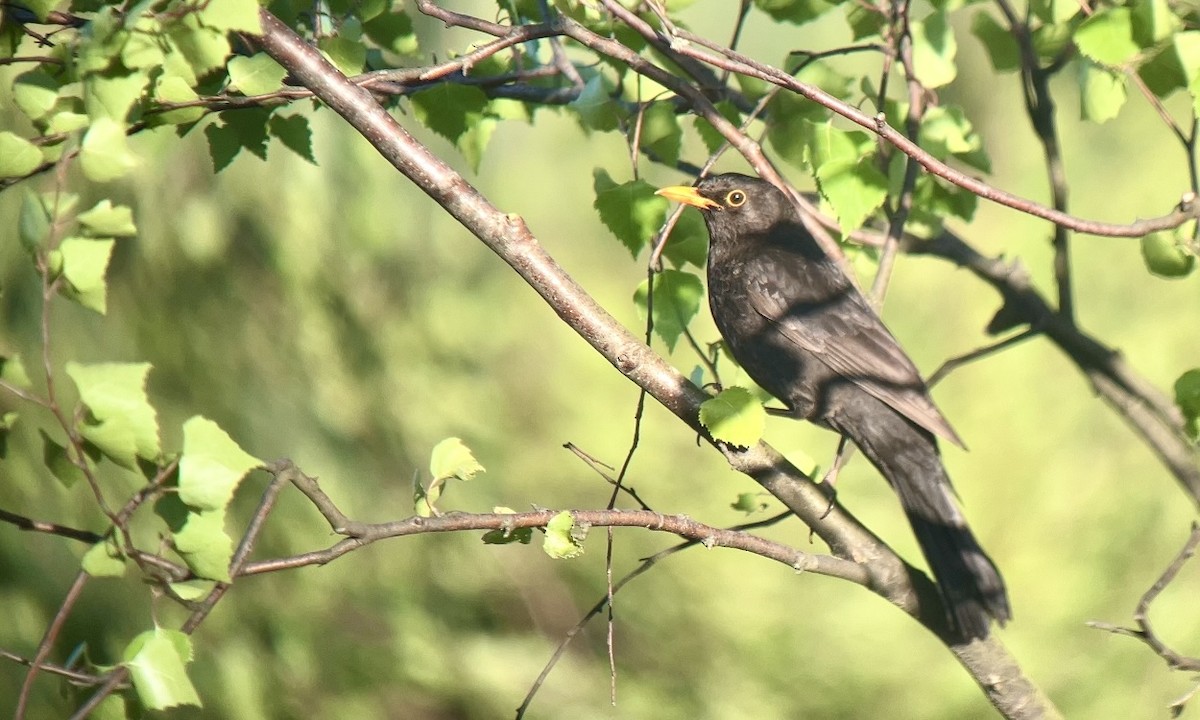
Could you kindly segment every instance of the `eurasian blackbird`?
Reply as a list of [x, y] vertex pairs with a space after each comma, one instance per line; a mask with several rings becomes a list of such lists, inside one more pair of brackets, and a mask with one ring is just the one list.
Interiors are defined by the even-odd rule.
[[965, 639], [987, 637], [990, 616], [1003, 624], [1011, 614], [1001, 575], [968, 528], [940, 458], [936, 437], [963, 444], [934, 404], [917, 369], [841, 267], [824, 254], [785, 194], [765, 181], [739, 174], [725, 174], [703, 179], [695, 187], [679, 186], [660, 189], [657, 194], [701, 209], [709, 233], [708, 292], [712, 315], [730, 353], [757, 384], [787, 405], [788, 413], [834, 430], [853, 442], [893, 486], [941, 590], [952, 627]]

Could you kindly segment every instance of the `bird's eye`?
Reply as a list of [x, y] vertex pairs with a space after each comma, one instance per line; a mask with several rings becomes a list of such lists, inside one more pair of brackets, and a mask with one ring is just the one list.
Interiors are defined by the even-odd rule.
[[733, 190], [726, 195], [726, 204], [731, 207], [739, 207], [745, 203], [747, 198], [746, 194], [740, 190]]

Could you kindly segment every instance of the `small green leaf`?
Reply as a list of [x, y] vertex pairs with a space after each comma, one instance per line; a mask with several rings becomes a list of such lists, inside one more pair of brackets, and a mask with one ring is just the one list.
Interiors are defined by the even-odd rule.
[[252, 35], [258, 35], [262, 33], [259, 3], [255, 0], [209, 0], [200, 7], [199, 19], [208, 27], [223, 31], [239, 31], [248, 33]]
[[494, 128], [494, 119], [486, 117], [488, 102], [486, 95], [478, 88], [464, 85], [444, 83], [412, 95], [411, 101], [417, 120], [434, 132], [450, 140], [476, 168]]
[[126, 569], [125, 556], [116, 540], [110, 537], [95, 544], [86, 552], [82, 560], [82, 569], [93, 577], [120, 577], [124, 575]]
[[594, 174], [594, 190], [596, 194], [594, 205], [604, 225], [629, 249], [634, 258], [663, 224], [669, 205], [668, 201], [654, 194], [656, 189], [641, 179], [619, 184], [615, 183], [604, 169], [595, 169]]
[[578, 97], [566, 106], [574, 112], [579, 122], [585, 131], [610, 131], [617, 128], [624, 113], [619, 104], [613, 99], [613, 89], [601, 72], [591, 71], [581, 74], [587, 79]]
[[777, 21], [789, 22], [795, 24], [804, 24], [814, 20], [835, 6], [823, 0], [754, 0], [754, 5]]
[[[515, 528], [509, 527], [489, 531], [482, 536], [482, 541], [486, 544], [502, 545], [517, 542], [523, 544], [528, 544], [532, 541], [533, 528]], [[516, 514], [513, 509], [505, 507], [494, 507], [492, 513], [501, 514]]]
[[1167, 38], [1177, 31], [1181, 25], [1180, 19], [1174, 14], [1168, 0], [1138, 0], [1131, 4], [1132, 12], [1133, 36], [1136, 43], [1143, 48], [1147, 48]]
[[431, 453], [430, 464], [430, 474], [436, 480], [454, 478], [467, 482], [486, 469], [476, 459], [470, 449], [458, 437], [450, 437], [441, 441], [436, 445]]
[[12, 387], [23, 389], [29, 389], [31, 385], [30, 379], [19, 354], [14, 354], [7, 356], [0, 356], [0, 379]]
[[951, 26], [944, 11], [938, 11], [933, 13], [922, 21], [911, 22], [914, 70], [917, 76], [927, 88], [937, 88], [948, 84], [955, 79], [957, 72], [955, 61], [957, 46]]
[[183, 449], [179, 464], [179, 495], [184, 502], [193, 507], [208, 510], [213, 510], [226, 507], [232, 498], [237, 486], [250, 471], [263, 465], [262, 461], [248, 454], [229, 437], [215, 422], [200, 416], [194, 416], [183, 424]]
[[882, 205], [887, 196], [888, 180], [876, 166], [873, 157], [864, 157], [856, 161], [836, 160], [826, 162], [817, 168], [816, 177], [820, 193], [833, 209], [843, 233], [848, 233], [860, 227], [869, 216]]
[[1194, 440], [1200, 438], [1200, 367], [1184, 372], [1174, 383], [1175, 400], [1186, 420], [1188, 434]]
[[384, 49], [402, 55], [413, 56], [419, 52], [418, 40], [410, 17], [403, 10], [379, 14], [374, 17], [368, 17], [364, 14], [365, 21], [363, 29], [367, 37]]
[[272, 115], [268, 124], [270, 134], [281, 141], [284, 146], [312, 164], [316, 165], [312, 147], [311, 132], [307, 118], [300, 115], [283, 116], [279, 115]]
[[658, 161], [669, 166], [674, 165], [678, 162], [682, 141], [682, 131], [672, 103], [663, 101], [650, 104], [643, 113], [641, 135], [642, 147], [652, 153]]
[[751, 493], [742, 493], [737, 496], [737, 500], [731, 504], [731, 508], [744, 513], [748, 515], [765, 510], [769, 505], [763, 501], [763, 493]]
[[110, 199], [105, 198], [89, 210], [82, 213], [78, 216], [79, 222], [94, 236], [116, 237], [136, 235], [137, 231], [133, 221], [131, 208], [124, 205], [113, 205]]
[[241, 93], [248, 96], [267, 94], [279, 90], [287, 71], [266, 53], [259, 53], [250, 57], [236, 56], [228, 61], [228, 71], [231, 84]]
[[54, 216], [53, 208], [54, 202], [52, 197], [26, 190], [20, 211], [18, 226], [18, 233], [22, 246], [28, 251], [33, 252], [42, 248], [48, 238]]
[[188, 512], [183, 527], [172, 535], [173, 543], [177, 551], [195, 575], [201, 578], [225, 582], [230, 582], [229, 566], [233, 553], [233, 541], [225, 530], [226, 510], [222, 509]]
[[43, 153], [38, 147], [21, 137], [9, 131], [2, 131], [0, 135], [0, 179], [5, 178], [21, 177], [30, 173], [43, 163]]
[[[196, 77], [203, 77], [215, 69], [223, 67], [231, 51], [229, 42], [224, 31], [214, 28], [201, 25], [194, 15], [190, 14], [183, 17], [179, 22], [171, 23], [168, 35], [171, 41], [177, 48]], [[168, 53], [168, 59], [172, 58], [175, 53]], [[209, 3], [210, 8], [215, 3]], [[174, 74], [180, 74], [177, 70]]]
[[54, 107], [57, 101], [59, 85], [51, 76], [38, 70], [21, 74], [13, 80], [12, 99], [15, 106], [31, 120], [37, 120], [46, 116]]
[[747, 389], [739, 387], [731, 387], [723, 390], [716, 396], [702, 403], [700, 408], [699, 419], [714, 439], [741, 447], [749, 447], [755, 445], [760, 440], [765, 429], [766, 413], [762, 405]]
[[174, 593], [182, 599], [191, 601], [198, 600], [208, 596], [216, 586], [216, 582], [212, 580], [202, 579], [194, 579], [171, 584], [169, 586]]
[[64, 487], [69, 488], [86, 477], [83, 472], [69, 457], [66, 448], [55, 441], [43, 430], [39, 429], [43, 443], [43, 462], [51, 473]]
[[341, 36], [336, 37], [324, 37], [318, 40], [317, 46], [335, 67], [345, 75], [351, 77], [362, 73], [366, 60], [366, 48], [362, 43]]
[[106, 314], [106, 297], [107, 285], [105, 279], [106, 272], [115, 241], [106, 239], [68, 238], [61, 243], [58, 250], [62, 263], [61, 273], [67, 282], [61, 289], [63, 295], [85, 307], [102, 314]]
[[1170, 235], [1165, 233], [1154, 233], [1141, 237], [1141, 250], [1143, 259], [1148, 270], [1155, 275], [1166, 278], [1180, 278], [1191, 274], [1195, 264], [1195, 256]]
[[547, 524], [543, 548], [544, 552], [551, 557], [557, 559], [568, 559], [576, 557], [582, 554], [584, 550], [581, 535], [586, 536], [586, 531], [576, 527], [574, 519], [570, 512], [564, 511], [554, 516]]
[[1020, 68], [1020, 53], [1018, 44], [1013, 34], [1008, 28], [1001, 26], [987, 10], [981, 10], [973, 16], [971, 26], [972, 33], [980, 40], [986, 50], [994, 70], [1001, 73], [1015, 71]]
[[[185, 78], [174, 74], [163, 74], [157, 81], [154, 92], [154, 100], [162, 104], [175, 103], [185, 103], [197, 100], [199, 96]], [[149, 114], [145, 118], [147, 122], [154, 125], [183, 124], [194, 122], [204, 116], [206, 110], [202, 107], [187, 107]]]
[[145, 384], [151, 366], [147, 363], [128, 364], [108, 363], [86, 365], [71, 361], [66, 364], [66, 371], [78, 388], [82, 401], [89, 411], [89, 416], [80, 429], [84, 438], [96, 445], [106, 456], [124, 467], [137, 471], [136, 461], [138, 457], [154, 461], [161, 453], [156, 414], [146, 395]]
[[87, 76], [84, 82], [84, 106], [87, 114], [94, 121], [104, 117], [123, 126], [133, 105], [142, 98], [149, 83], [149, 71], [117, 72], [94, 73]]
[[[669, 350], [673, 351], [677, 341], [698, 311], [704, 294], [703, 283], [695, 274], [679, 270], [667, 269], [654, 275], [652, 305], [654, 331], [663, 339]], [[634, 294], [634, 301], [642, 317], [646, 318], [649, 283], [649, 278], [640, 284]]]
[[84, 137], [80, 157], [81, 166], [86, 177], [95, 182], [108, 182], [126, 175], [137, 163], [136, 157], [128, 149], [124, 125], [105, 116], [94, 121]]
[[1075, 32], [1074, 39], [1076, 46], [1083, 55], [1101, 64], [1111, 66], [1120, 66], [1134, 58], [1141, 49], [1133, 37], [1133, 24], [1131, 10], [1127, 7], [1108, 7], [1100, 10], [1083, 22]]
[[201, 706], [201, 701], [186, 672], [186, 665], [191, 661], [191, 645], [188, 636], [180, 632], [160, 629], [142, 633], [136, 637], [125, 650], [125, 662], [139, 700], [146, 707], [152, 710], [160, 710], [181, 705]]
[[1085, 59], [1078, 64], [1079, 70], [1081, 117], [1086, 120], [1101, 123], [1116, 117], [1127, 98], [1126, 80], [1123, 72], [1116, 72], [1090, 62]]

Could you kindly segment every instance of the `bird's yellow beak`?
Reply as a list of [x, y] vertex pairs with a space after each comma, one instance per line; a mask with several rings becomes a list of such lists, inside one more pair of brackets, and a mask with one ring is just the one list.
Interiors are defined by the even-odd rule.
[[721, 204], [699, 194], [696, 188], [691, 186], [669, 186], [657, 190], [655, 194], [665, 198], [701, 209], [719, 208]]

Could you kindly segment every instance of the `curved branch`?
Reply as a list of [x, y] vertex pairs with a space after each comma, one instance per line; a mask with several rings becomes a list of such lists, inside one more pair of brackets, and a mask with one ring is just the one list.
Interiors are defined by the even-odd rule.
[[[703, 433], [698, 421], [698, 406], [706, 395], [609, 315], [547, 254], [519, 216], [501, 212], [462, 177], [418, 142], [364, 90], [352, 84], [315, 50], [270, 13], [262, 9], [263, 49], [359, 132], [400, 171], [509, 264], [571, 327], [618, 369], [696, 431]], [[823, 491], [769, 446], [762, 443], [743, 452], [721, 448], [731, 466], [759, 482], [820, 535], [838, 556], [860, 562], [870, 575], [870, 588], [907, 611], [942, 638], [999, 710], [1010, 718], [1054, 714], [1053, 706], [1020, 672], [1019, 667], [995, 637], [965, 645], [953, 644], [936, 589], [924, 575], [911, 569], [842, 507], [834, 506], [830, 511]], [[559, 17], [558, 21], [569, 31], [572, 21]]]

